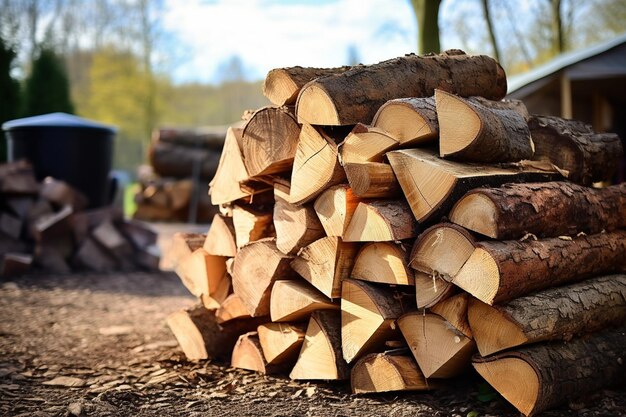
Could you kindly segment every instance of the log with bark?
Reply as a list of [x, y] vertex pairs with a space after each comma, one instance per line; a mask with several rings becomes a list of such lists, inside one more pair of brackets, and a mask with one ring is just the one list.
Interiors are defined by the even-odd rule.
[[232, 320], [239, 319], [246, 319], [251, 317], [248, 311], [238, 295], [233, 293], [228, 295], [220, 305], [215, 312], [216, 319], [218, 324], [222, 324]]
[[515, 299], [503, 305], [490, 306], [475, 299], [470, 299], [468, 317], [480, 354], [485, 356], [516, 346], [551, 340], [569, 340], [573, 337], [621, 324], [626, 322], [626, 275], [609, 275], [566, 286], [548, 289]]
[[259, 326], [257, 330], [260, 344], [267, 364], [271, 366], [284, 364], [293, 365], [297, 359], [303, 343], [306, 329], [306, 324], [274, 323], [268, 323]]
[[350, 376], [350, 370], [341, 353], [341, 322], [340, 313], [335, 311], [316, 311], [312, 313], [308, 324], [304, 341], [297, 362], [290, 374], [290, 378], [296, 380], [347, 380]]
[[535, 415], [566, 402], [577, 399], [606, 387], [623, 384], [626, 367], [624, 359], [624, 346], [626, 346], [626, 329], [622, 327], [583, 338], [563, 343], [538, 344], [505, 352], [488, 357], [474, 357], [473, 367], [508, 401], [526, 416]]
[[342, 284], [341, 303], [341, 335], [343, 356], [348, 364], [366, 353], [370, 353], [382, 347], [386, 341], [397, 336], [397, 330], [395, 324], [395, 320], [406, 312], [415, 308], [412, 296], [399, 290], [347, 278]]
[[452, 278], [452, 282], [485, 303], [491, 305], [507, 301], [535, 291], [577, 281], [602, 274], [624, 271], [626, 267], [626, 230], [585, 236], [554, 238], [520, 241], [481, 241], [458, 273]]
[[40, 188], [40, 184], [36, 180], [34, 171], [32, 166], [27, 160], [19, 160], [17, 161], [0, 164], [0, 193], [6, 194], [25, 195], [38, 195]]
[[333, 302], [327, 297], [308, 283], [300, 280], [280, 280], [275, 282], [271, 292], [270, 305], [270, 314], [272, 322], [291, 322], [307, 320], [313, 311], [320, 310], [339, 310], [340, 306], [337, 302]]
[[212, 149], [218, 151], [222, 149], [225, 139], [227, 128], [223, 127], [219, 128], [203, 128], [189, 129], [169, 127], [164, 127], [153, 131], [152, 136], [152, 142], [164, 142], [187, 147]]
[[316, 78], [328, 75], [343, 73], [352, 67], [346, 66], [334, 68], [323, 68], [303, 67], [297, 66], [295, 67], [277, 68], [270, 71], [265, 78], [263, 86], [263, 94], [274, 104], [278, 106], [295, 104], [299, 93], [303, 86]]
[[483, 186], [499, 186], [505, 183], [514, 182], [534, 182], [554, 180], [559, 176], [553, 168], [544, 165], [520, 164], [500, 167], [476, 164], [466, 164], [445, 160], [435, 156], [432, 152], [420, 149], [390, 151], [387, 155], [393, 170], [417, 220], [421, 222], [436, 220], [447, 214], [453, 204], [469, 190]]
[[386, 163], [372, 162], [366, 162], [364, 163], [348, 163], [344, 164], [344, 169], [351, 189], [354, 194], [361, 198], [367, 198], [388, 199], [396, 197], [401, 193], [401, 188], [390, 165]]
[[148, 153], [149, 161], [156, 174], [163, 177], [172, 177], [179, 178], [192, 177], [197, 169], [199, 173], [199, 177], [205, 179], [210, 179], [216, 174], [216, 170], [220, 159], [220, 154], [217, 150], [180, 146], [170, 143], [159, 141], [151, 144]]
[[532, 158], [534, 150], [527, 122], [515, 109], [495, 108], [491, 105], [484, 106], [485, 101], [480, 102], [463, 98], [437, 89], [435, 93], [436, 106], [440, 132], [440, 156], [463, 161], [484, 162], [513, 162]]
[[300, 128], [292, 111], [289, 107], [265, 107], [256, 111], [247, 122], [242, 133], [242, 143], [241, 147], [245, 165], [249, 175], [253, 177], [284, 172], [291, 170], [296, 152]]
[[388, 100], [405, 97], [431, 97], [435, 88], [445, 88], [445, 90], [465, 97], [479, 95], [496, 100], [503, 98], [506, 93], [506, 76], [504, 71], [496, 61], [486, 56], [470, 56], [459, 50], [450, 50], [438, 55], [417, 56], [412, 54], [367, 66], [358, 66], [340, 74], [321, 77], [310, 82], [303, 87], [298, 97], [296, 110], [299, 122], [317, 125], [347, 125], [370, 122], [379, 108]]
[[399, 145], [403, 147], [419, 146], [436, 141], [439, 133], [439, 127], [435, 105], [434, 97], [417, 98], [402, 98], [390, 100], [381, 106], [373, 118], [372, 125], [383, 130], [398, 141]]
[[343, 164], [350, 163], [377, 162], [382, 162], [386, 152], [395, 148], [399, 145], [397, 140], [382, 129], [358, 123], [346, 137], [340, 146], [340, 157]]
[[89, 202], [88, 198], [81, 192], [64, 181], [50, 177], [44, 179], [41, 185], [39, 195], [57, 207], [71, 206], [74, 211], [82, 211], [88, 206]]
[[566, 182], [546, 182], [548, 183], [507, 184], [498, 188], [480, 188], [471, 191], [458, 201], [450, 212], [450, 220], [466, 228], [492, 238], [501, 240], [521, 238], [529, 232], [537, 237], [551, 237], [563, 235], [573, 236], [580, 233], [592, 234], [626, 227], [626, 183], [599, 189], [582, 186]]
[[414, 272], [408, 265], [408, 254], [403, 245], [392, 242], [375, 242], [373, 243], [368, 243], [361, 248], [356, 257], [350, 276], [351, 278], [371, 282], [375, 282], [396, 285], [414, 285]]
[[348, 185], [342, 184], [330, 187], [320, 194], [314, 204], [314, 209], [328, 237], [332, 236], [343, 237], [346, 230], [358, 205], [363, 200], [356, 195]]
[[230, 362], [232, 367], [237, 368], [255, 371], [261, 374], [270, 374], [280, 372], [281, 368], [275, 365], [270, 365], [265, 359], [257, 331], [253, 331], [240, 335], [233, 349]]
[[583, 122], [564, 119], [553, 116], [532, 116], [529, 122], [529, 126], [535, 147], [535, 154], [534, 159], [548, 161], [567, 173], [567, 177], [572, 181], [587, 185], [597, 182], [610, 180], [617, 170], [623, 154], [621, 139], [615, 133], [595, 133], [591, 127]]
[[365, 202], [361, 202], [357, 207], [344, 234], [344, 241], [349, 242], [398, 241], [416, 237], [419, 233], [419, 226], [412, 214], [410, 208], [404, 199], [399, 200], [385, 200]]
[[291, 267], [300, 275], [329, 298], [333, 299], [341, 296], [341, 283], [344, 279], [349, 277], [358, 248], [356, 244], [344, 242], [339, 237], [324, 237], [303, 248], [299, 251], [298, 255], [291, 263]]
[[354, 364], [351, 373], [351, 388], [353, 393], [358, 394], [403, 391], [420, 391], [429, 390], [435, 388], [426, 379], [412, 356], [402, 352], [389, 351], [382, 353], [374, 353], [366, 355]]

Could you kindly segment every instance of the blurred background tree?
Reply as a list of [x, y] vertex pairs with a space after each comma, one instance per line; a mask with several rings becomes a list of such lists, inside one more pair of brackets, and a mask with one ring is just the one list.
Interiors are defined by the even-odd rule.
[[[16, 54], [14, 50], [5, 43], [0, 35], [0, 125], [6, 121], [11, 120], [17, 117], [20, 104], [20, 93], [19, 82], [11, 76], [11, 71], [13, 67]], [[0, 135], [0, 162], [6, 160], [6, 143], [3, 131]]]

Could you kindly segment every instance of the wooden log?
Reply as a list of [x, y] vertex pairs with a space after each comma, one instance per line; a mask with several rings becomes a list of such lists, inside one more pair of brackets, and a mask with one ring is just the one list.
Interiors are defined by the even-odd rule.
[[188, 209], [191, 201], [194, 190], [193, 180], [183, 179], [185, 180], [177, 180], [165, 181], [162, 186], [164, 194], [167, 196], [167, 200], [170, 207], [175, 210]]
[[505, 352], [488, 357], [474, 357], [473, 365], [480, 375], [508, 401], [526, 416], [535, 415], [571, 400], [577, 400], [586, 395], [606, 387], [623, 383], [626, 370], [623, 354], [626, 343], [626, 331], [623, 327], [606, 332], [596, 334], [588, 338], [576, 339], [566, 343], [538, 344]]
[[228, 295], [218, 308], [215, 313], [216, 319], [218, 324], [222, 324], [232, 320], [239, 319], [246, 319], [251, 317], [245, 306], [237, 294], [231, 293], [233, 294]]
[[356, 196], [348, 185], [344, 184], [327, 188], [317, 199], [314, 204], [314, 208], [327, 236], [334, 236], [343, 237], [346, 230], [358, 205], [363, 200]]
[[109, 252], [96, 242], [94, 238], [87, 238], [82, 243], [74, 255], [74, 262], [86, 269], [97, 272], [109, 272], [117, 270], [119, 265], [115, 257]]
[[471, 357], [476, 348], [475, 342], [466, 336], [441, 317], [434, 314], [419, 312], [412, 312], [404, 315], [398, 319], [397, 323], [411, 350], [421, 370], [426, 378], [450, 378], [458, 375], [467, 369], [471, 362]]
[[296, 67], [279, 68], [273, 69], [268, 73], [264, 81], [263, 88], [263, 94], [274, 104], [279, 106], [295, 104], [299, 93], [303, 86], [314, 79], [323, 76], [342, 73], [351, 68], [350, 66], [346, 66], [334, 68], [317, 68], [296, 66]]
[[124, 220], [118, 224], [117, 222], [119, 228], [122, 233], [133, 245], [137, 249], [146, 249], [157, 244], [158, 235], [152, 227], [142, 222], [131, 220]]
[[353, 193], [361, 198], [369, 198], [388, 199], [396, 197], [401, 193], [401, 188], [390, 165], [385, 163], [370, 162], [364, 163], [345, 163], [344, 168], [348, 181]]
[[623, 154], [622, 144], [619, 137], [613, 133], [595, 133], [589, 125], [579, 121], [568, 120], [553, 116], [532, 116], [529, 122], [529, 126], [535, 147], [535, 154], [534, 159], [548, 161], [560, 169], [567, 172], [567, 178], [575, 182], [587, 185], [596, 182], [610, 180], [616, 171]]
[[525, 119], [514, 109], [494, 108], [475, 101], [464, 99], [436, 88], [435, 96], [440, 133], [440, 156], [463, 161], [484, 162], [513, 162], [532, 158], [534, 151], [529, 129]]
[[268, 365], [293, 365], [297, 359], [303, 343], [306, 329], [306, 324], [274, 323], [268, 323], [259, 326], [257, 330], [260, 343], [264, 357]]
[[303, 248], [299, 251], [298, 255], [291, 263], [291, 267], [300, 275], [325, 295], [332, 299], [340, 297], [341, 293], [341, 282], [346, 278], [348, 278], [354, 262], [354, 257], [358, 249], [355, 244], [343, 242], [339, 237], [324, 237]]
[[204, 307], [210, 310], [218, 310], [221, 305], [232, 292], [232, 283], [230, 277], [226, 273], [220, 281], [216, 285], [209, 289], [211, 294], [201, 294], [199, 298]]
[[342, 164], [351, 163], [378, 162], [382, 162], [386, 152], [395, 148], [399, 145], [398, 141], [382, 129], [357, 123], [339, 147]]
[[223, 148], [215, 175], [209, 185], [209, 193], [211, 197], [211, 203], [217, 205], [229, 203], [250, 195], [249, 190], [241, 190], [240, 183], [247, 180], [250, 177], [243, 161], [243, 156], [241, 150], [241, 141], [242, 129], [230, 127], [227, 132]]
[[21, 236], [24, 223], [20, 218], [12, 215], [6, 212], [2, 212], [0, 215], [0, 232], [16, 240], [19, 240]]
[[402, 353], [389, 351], [390, 352], [376, 353], [366, 355], [355, 363], [351, 372], [351, 389], [354, 394], [377, 393], [384, 392], [407, 391], [421, 391], [433, 389], [433, 386], [425, 378], [414, 359], [411, 355]]
[[0, 263], [0, 277], [5, 278], [17, 277], [18, 276], [23, 275], [30, 271], [33, 263], [33, 257], [31, 254], [21, 253], [4, 253]]
[[431, 312], [441, 317], [451, 324], [456, 329], [462, 333], [467, 337], [471, 339], [474, 337], [468, 320], [468, 305], [470, 302], [471, 297], [466, 293], [460, 293], [440, 301], [429, 309]]
[[237, 247], [240, 248], [247, 244], [264, 238], [275, 237], [275, 233], [273, 223], [272, 212], [257, 210], [251, 207], [235, 205], [233, 208], [233, 214], [232, 219]]
[[245, 125], [242, 135], [242, 151], [246, 168], [250, 176], [256, 176], [274, 174], [291, 170], [296, 152], [300, 128], [291, 109], [287, 107], [263, 107], [255, 112]]
[[372, 125], [383, 130], [392, 137], [395, 138], [402, 147], [418, 146], [436, 141], [439, 133], [439, 127], [436, 110], [434, 97], [426, 97], [422, 98], [401, 98], [390, 100], [381, 106], [373, 118]]
[[143, 249], [137, 249], [134, 255], [134, 261], [136, 265], [145, 270], [152, 272], [159, 271], [160, 269], [161, 253], [160, 249], [157, 245], [153, 245], [147, 247]]
[[410, 208], [404, 199], [400, 200], [385, 200], [365, 202], [359, 203], [344, 234], [344, 241], [349, 242], [398, 241], [416, 237], [419, 233], [419, 226], [412, 214]]
[[297, 361], [289, 377], [295, 380], [344, 380], [349, 378], [349, 368], [341, 353], [341, 319], [338, 311], [313, 311], [308, 324], [304, 342]]
[[29, 212], [35, 203], [35, 202], [32, 196], [10, 196], [4, 195], [3, 198], [6, 206], [12, 214], [23, 220], [27, 219]]
[[131, 269], [133, 265], [132, 261], [134, 250], [131, 244], [118, 230], [111, 221], [105, 221], [92, 230], [92, 237], [114, 257], [122, 269]]
[[31, 164], [25, 160], [19, 160], [17, 161], [1, 164], [0, 165], [0, 193], [6, 194], [23, 195], [35, 195], [39, 193], [40, 185], [37, 181]]
[[289, 265], [292, 258], [282, 253], [276, 248], [275, 239], [267, 238], [249, 244], [241, 248], [234, 259], [232, 282], [234, 293], [238, 295], [252, 317], [266, 316], [270, 314], [270, 296], [273, 284], [276, 280], [293, 278], [293, 272]]
[[270, 317], [273, 322], [291, 322], [307, 320], [313, 311], [320, 310], [340, 310], [339, 304], [332, 301], [309, 284], [298, 280], [279, 280], [274, 283], [271, 294], [270, 303]]
[[380, 286], [357, 280], [347, 279], [342, 283], [341, 306], [341, 335], [343, 356], [348, 364], [366, 353], [370, 353], [382, 347], [385, 341], [394, 338], [397, 334], [395, 320], [403, 314], [415, 308], [411, 296], [396, 289], [384, 286]]
[[[35, 249], [35, 263], [42, 269], [48, 272], [62, 275], [71, 273], [72, 269], [69, 264], [67, 258], [54, 247], [47, 245], [38, 245]], [[73, 263], [79, 266], [86, 267], [77, 259], [79, 258], [80, 246], [79, 249], [74, 256]], [[106, 267], [102, 269], [109, 271], [115, 268], [113, 267]], [[104, 255], [108, 255], [104, 251]], [[94, 265], [98, 265], [98, 263], [94, 263]]]
[[325, 236], [324, 230], [316, 214], [312, 204], [308, 204], [297, 206], [289, 203], [289, 187], [275, 182], [274, 187], [275, 206], [273, 212], [273, 221], [276, 232], [276, 246], [282, 253], [294, 255], [303, 247]]
[[327, 188], [344, 182], [346, 177], [338, 157], [338, 148], [337, 143], [343, 139], [343, 133], [341, 129], [334, 131], [317, 128], [305, 123], [302, 127], [297, 145], [291, 178], [290, 203], [298, 205], [310, 201], [316, 197]]
[[212, 222], [203, 245], [203, 249], [208, 253], [212, 255], [230, 257], [235, 257], [237, 250], [236, 240], [235, 236], [236, 234], [233, 222], [233, 218], [224, 216], [217, 213], [213, 218]]
[[626, 323], [626, 275], [609, 275], [566, 286], [548, 289], [515, 299], [503, 305], [490, 306], [474, 298], [469, 301], [468, 317], [480, 354], [486, 356], [512, 347], [550, 340], [569, 340], [573, 337]]
[[559, 176], [548, 166], [527, 165], [519, 164], [508, 167], [499, 167], [475, 164], [466, 164], [440, 159], [431, 152], [420, 149], [390, 151], [387, 155], [389, 160], [400, 185], [416, 218], [420, 223], [439, 219], [447, 213], [455, 202], [471, 189], [483, 186], [499, 186], [505, 183], [518, 182], [534, 182], [554, 180]]
[[160, 141], [151, 143], [148, 152], [148, 159], [155, 173], [163, 177], [186, 178], [192, 177], [194, 173], [194, 166], [199, 166], [199, 176], [204, 179], [211, 179], [216, 173], [216, 169], [220, 159], [220, 153], [216, 150], [184, 146], [179, 146], [175, 144]]
[[391, 242], [377, 242], [364, 245], [359, 251], [355, 259], [354, 265], [350, 276], [351, 278], [371, 282], [375, 282], [396, 285], [415, 285], [414, 278], [414, 272], [408, 265], [408, 254], [403, 245]]
[[86, 208], [89, 202], [87, 197], [81, 192], [70, 185], [67, 182], [49, 177], [44, 179], [41, 185], [40, 192], [40, 196], [52, 203], [57, 207], [62, 207], [68, 205], [72, 207], [76, 211], [80, 211]]
[[168, 257], [172, 259], [173, 268], [176, 269], [182, 260], [187, 258], [189, 256], [196, 250], [203, 247], [204, 242], [206, 239], [206, 234], [192, 233], [177, 232], [172, 236], [171, 245], [169, 252]]
[[223, 147], [225, 139], [227, 128], [223, 127], [205, 127], [190, 129], [171, 127], [165, 127], [152, 131], [152, 142], [163, 142], [195, 148], [205, 148], [220, 151]]
[[489, 305], [504, 302], [535, 291], [599, 275], [623, 270], [626, 266], [626, 230], [572, 238], [551, 238], [534, 241], [487, 241], [479, 243], [465, 264], [453, 279], [453, 283]]
[[548, 183], [508, 184], [498, 188], [480, 188], [471, 191], [455, 204], [450, 213], [450, 220], [468, 229], [499, 240], [518, 239], [530, 233], [538, 237], [552, 237], [564, 235], [572, 236], [581, 233], [592, 234], [626, 227], [626, 183], [599, 189], [586, 187], [566, 182], [546, 182]]
[[231, 360], [231, 367], [250, 370], [263, 374], [267, 374], [276, 373], [278, 370], [276, 366], [271, 366], [265, 359], [261, 345], [259, 341], [259, 337], [257, 331], [253, 331], [240, 335], [233, 349]]
[[176, 268], [176, 272], [184, 285], [194, 296], [199, 297], [203, 295], [207, 295], [211, 296], [219, 291], [221, 280], [226, 279], [226, 270], [225, 257], [208, 254], [203, 248], [199, 248], [181, 260]]
[[431, 97], [434, 93], [434, 89], [444, 86], [447, 91], [466, 97], [480, 95], [497, 101], [506, 95], [506, 76], [504, 71], [496, 61], [486, 56], [469, 56], [458, 50], [451, 50], [438, 55], [407, 55], [372, 65], [355, 67], [341, 74], [321, 77], [310, 82], [303, 87], [298, 97], [296, 110], [299, 122], [317, 125], [348, 125], [360, 122], [369, 123], [379, 108], [388, 100], [404, 97]]

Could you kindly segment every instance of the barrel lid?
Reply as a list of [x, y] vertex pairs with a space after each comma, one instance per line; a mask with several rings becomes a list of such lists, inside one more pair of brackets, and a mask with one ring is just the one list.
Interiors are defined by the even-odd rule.
[[2, 125], [2, 129], [5, 131], [22, 128], [41, 127], [59, 127], [82, 128], [93, 129], [105, 131], [112, 133], [116, 132], [116, 127], [103, 124], [87, 119], [61, 112], [57, 112], [36, 116], [12, 120], [6, 122]]

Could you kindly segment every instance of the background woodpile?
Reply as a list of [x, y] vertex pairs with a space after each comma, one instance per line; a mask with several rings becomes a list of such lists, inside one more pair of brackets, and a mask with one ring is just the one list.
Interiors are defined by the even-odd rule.
[[158, 270], [159, 252], [156, 244], [157, 234], [139, 222], [124, 220], [122, 213], [111, 206], [87, 210], [88, 200], [82, 193], [65, 182], [48, 177], [41, 183], [36, 180], [32, 167], [25, 160], [0, 165], [0, 277], [20, 275], [33, 269], [56, 273], [68, 273], [74, 270], [88, 270], [97, 272], [144, 269]]
[[178, 254], [177, 274], [201, 304], [172, 314], [167, 321], [189, 360], [224, 358], [236, 367], [267, 373], [284, 373], [297, 380], [350, 380], [355, 393], [436, 389], [472, 367], [521, 412], [529, 416], [603, 387], [625, 381], [626, 306], [626, 184], [592, 189], [593, 182], [609, 181], [623, 152], [617, 135], [595, 133], [584, 123], [528, 114], [522, 102], [502, 100], [506, 92], [506, 75], [492, 58], [449, 51], [441, 55], [421, 57], [410, 55], [370, 66], [322, 70], [296, 67], [270, 71], [263, 92], [277, 106], [258, 109], [242, 128], [229, 128], [215, 177], [210, 184], [211, 200], [221, 208], [206, 235], [177, 234], [174, 244]]
[[137, 208], [133, 218], [149, 221], [171, 221], [208, 223], [217, 212], [217, 208], [213, 206], [207, 193], [206, 185], [215, 174], [224, 142], [225, 129], [217, 128], [180, 129], [172, 128], [163, 128], [154, 131], [148, 153], [149, 165], [140, 168], [138, 177], [140, 188], [135, 197]]

